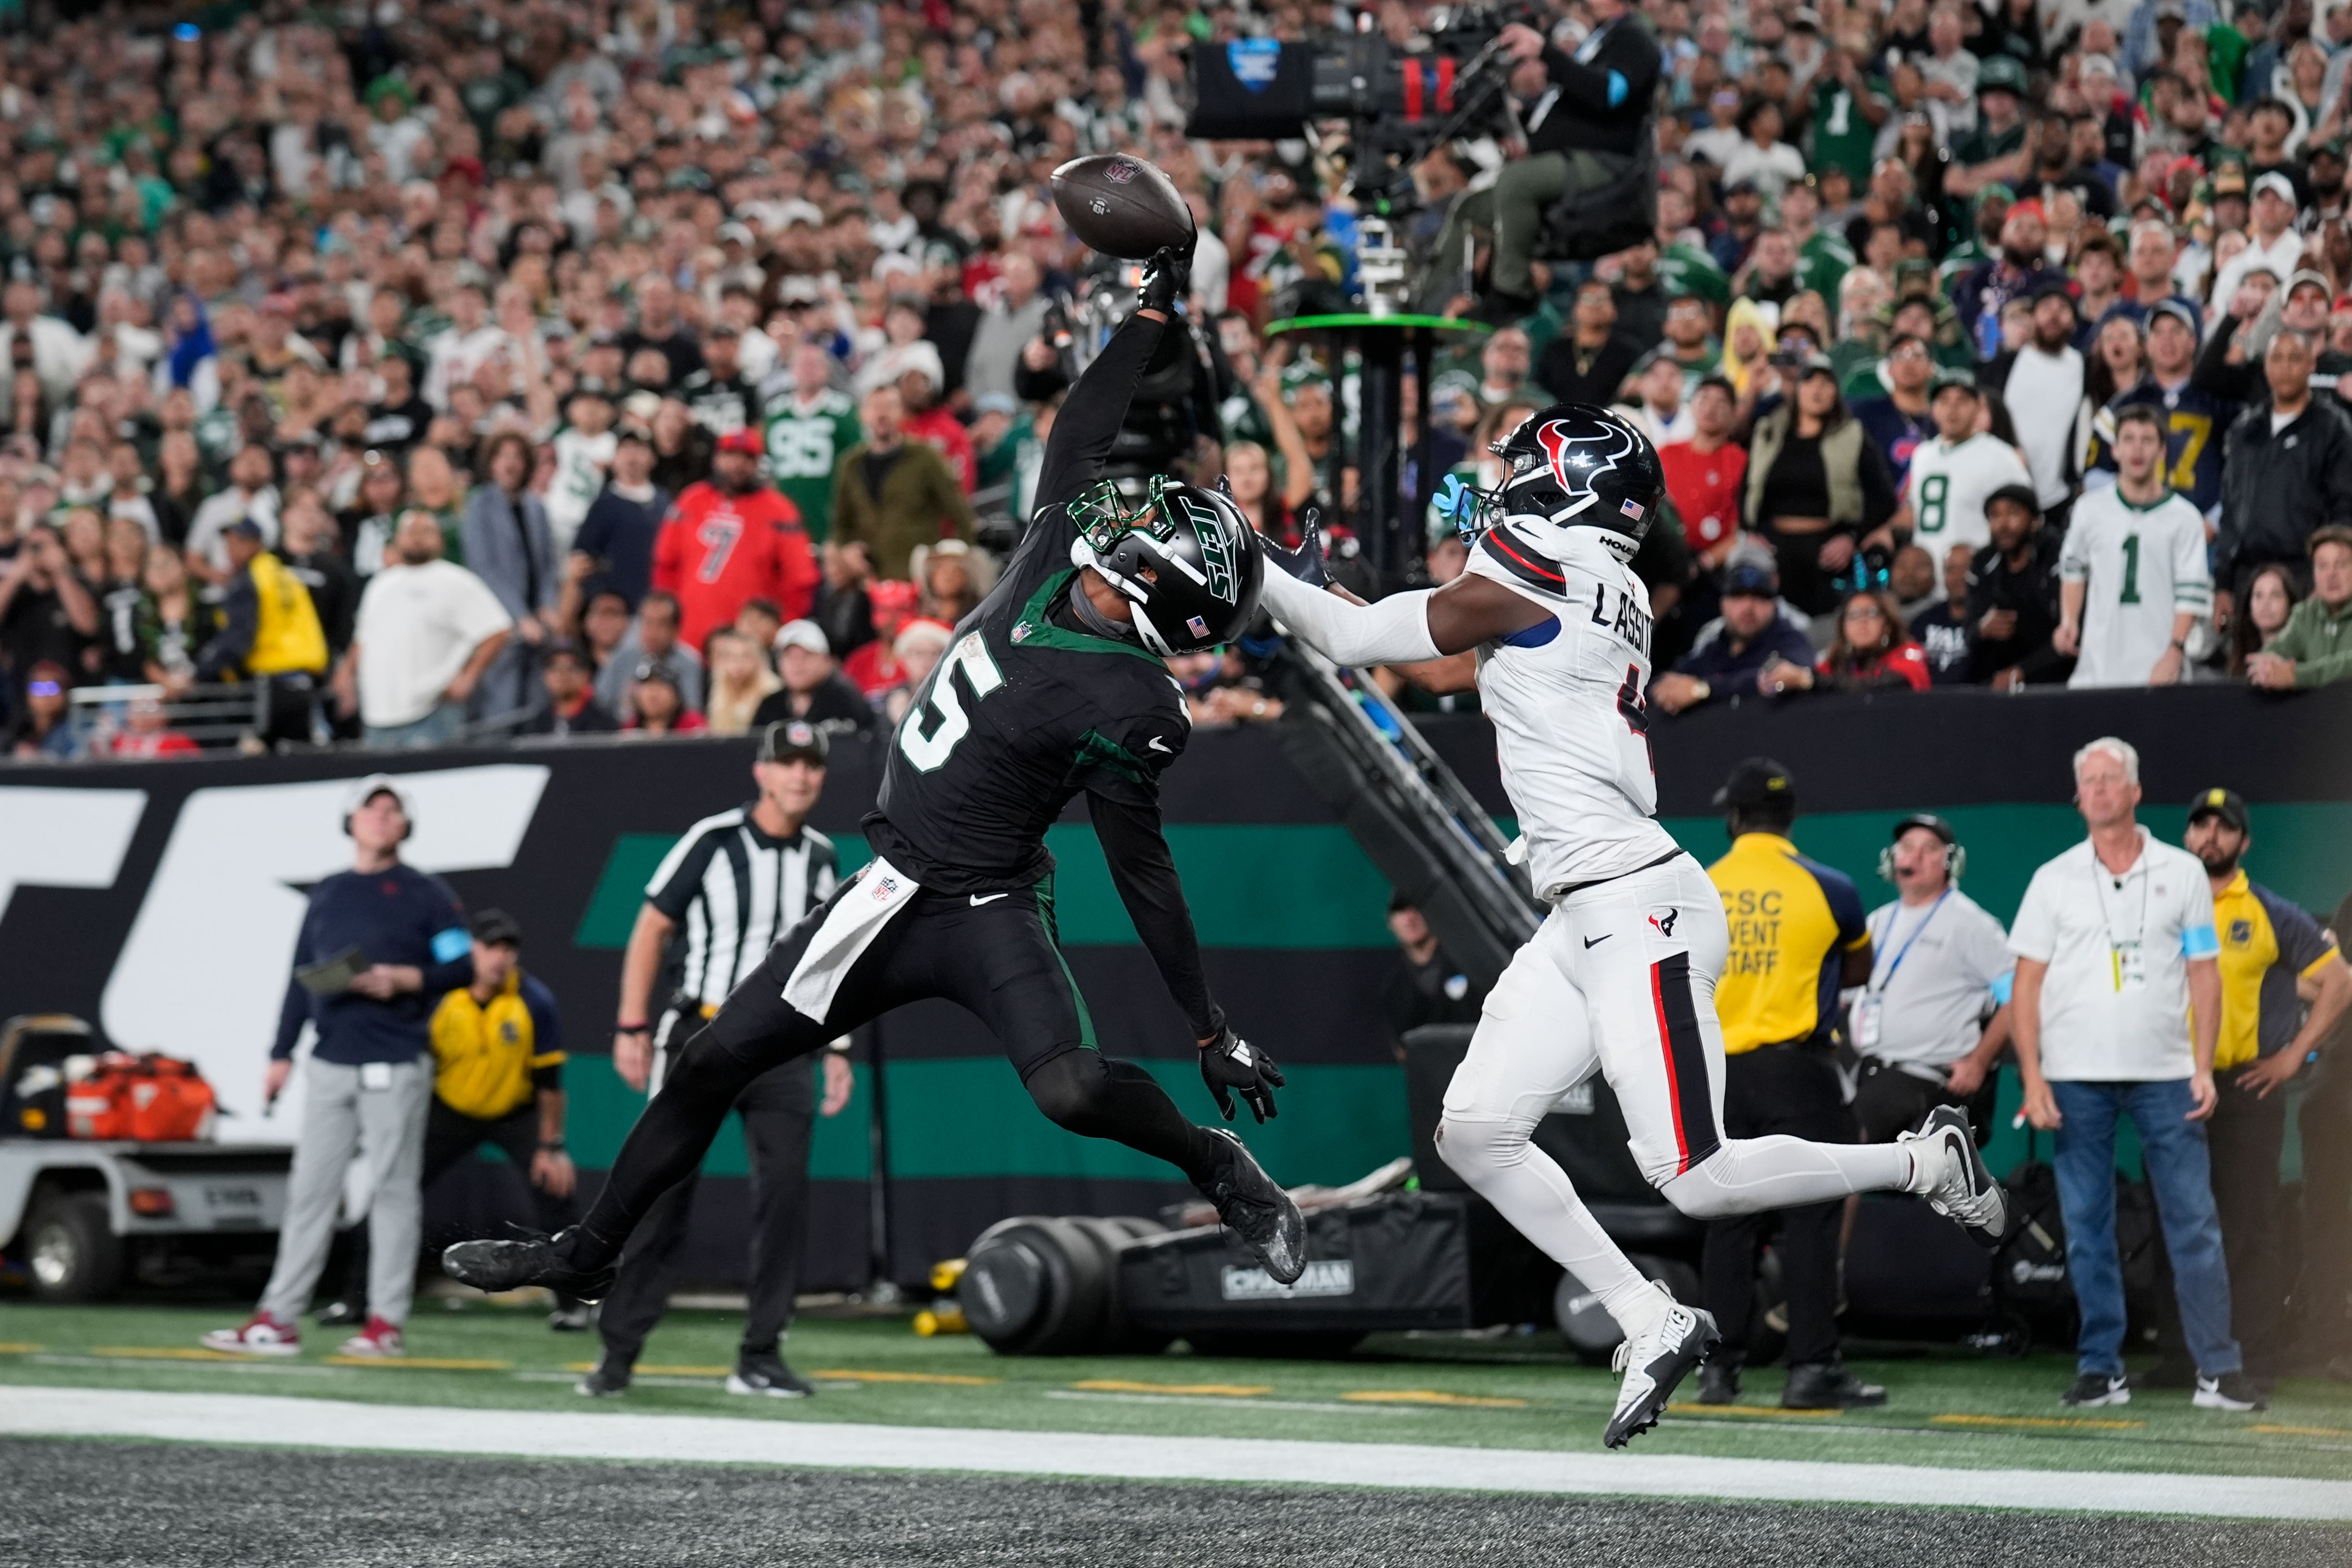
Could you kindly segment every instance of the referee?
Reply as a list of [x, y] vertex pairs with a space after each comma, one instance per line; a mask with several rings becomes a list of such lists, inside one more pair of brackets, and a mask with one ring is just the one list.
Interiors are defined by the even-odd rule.
[[[758, 800], [698, 822], [673, 847], [653, 876], [625, 952], [614, 1048], [614, 1067], [632, 1087], [657, 1094], [672, 1042], [680, 1046], [758, 966], [777, 941], [833, 894], [838, 879], [834, 844], [804, 823], [823, 789], [829, 745], [824, 731], [797, 720], [766, 725], [754, 766]], [[806, 1230], [807, 1166], [815, 1104], [809, 1067], [795, 1059], [754, 1079], [736, 1100], [751, 1156], [753, 1207], [750, 1308], [730, 1393], [799, 1398], [814, 1391], [782, 1361], [778, 1347], [790, 1321]], [[600, 1315], [603, 1362], [577, 1385], [583, 1395], [614, 1395], [626, 1390], [645, 1340], [662, 1319], [677, 1276], [698, 1178], [691, 1174], [663, 1197], [634, 1235]], [[824, 1055], [824, 1115], [835, 1114], [849, 1100], [853, 1077], [840, 1044]], [[648, 1005], [673, 938], [682, 948], [678, 984], [656, 1019]]]

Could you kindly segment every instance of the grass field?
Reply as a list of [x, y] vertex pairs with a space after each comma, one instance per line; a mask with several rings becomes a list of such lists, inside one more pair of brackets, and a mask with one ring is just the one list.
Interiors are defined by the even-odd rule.
[[[1617, 1380], [1575, 1363], [1550, 1334], [1492, 1340], [1378, 1335], [1348, 1358], [1326, 1362], [1217, 1361], [1176, 1351], [1150, 1358], [1003, 1359], [971, 1337], [918, 1338], [900, 1319], [803, 1317], [785, 1346], [790, 1361], [821, 1385], [817, 1399], [787, 1402], [735, 1398], [722, 1390], [738, 1326], [732, 1313], [678, 1310], [648, 1343], [625, 1408], [634, 1413], [1213, 1439], [1234, 1437], [1577, 1451], [1595, 1449]], [[2073, 1369], [2060, 1355], [1989, 1362], [1958, 1352], [1854, 1361], [1858, 1371], [1893, 1392], [1885, 1410], [1823, 1415], [1780, 1412], [1777, 1370], [1753, 1372], [1743, 1404], [1719, 1412], [1680, 1405], [1637, 1446], [1642, 1453], [1981, 1468], [2166, 1472], [2342, 1479], [2352, 1477], [2352, 1388], [2312, 1380], [2283, 1384], [2267, 1412], [2239, 1415], [2193, 1410], [2185, 1393], [2142, 1392], [2129, 1406], [2070, 1416], [2056, 1401]], [[332, 1353], [336, 1336], [311, 1330], [301, 1357], [249, 1363], [199, 1349], [202, 1331], [237, 1320], [236, 1310], [132, 1306], [76, 1309], [0, 1304], [0, 1402], [8, 1385], [272, 1394], [446, 1407], [573, 1412], [587, 1408], [572, 1384], [597, 1352], [593, 1336], [552, 1334], [538, 1312], [476, 1304], [457, 1310], [426, 1301], [412, 1322], [404, 1363], [351, 1363]]]

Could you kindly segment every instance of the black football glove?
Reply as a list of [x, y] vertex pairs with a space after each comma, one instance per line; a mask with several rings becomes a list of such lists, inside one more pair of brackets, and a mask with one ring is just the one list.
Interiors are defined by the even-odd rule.
[[1328, 560], [1319, 526], [1319, 510], [1309, 506], [1301, 515], [1299, 521], [1300, 542], [1296, 550], [1286, 549], [1276, 541], [1261, 534], [1262, 547], [1268, 561], [1295, 578], [1313, 587], [1327, 587], [1333, 582], [1328, 568]]
[[1244, 1040], [1226, 1024], [1210, 1044], [1201, 1048], [1202, 1073], [1224, 1121], [1234, 1121], [1235, 1113], [1230, 1091], [1237, 1091], [1261, 1124], [1277, 1115], [1271, 1090], [1286, 1082], [1274, 1059]]
[[1164, 247], [1145, 262], [1137, 295], [1138, 309], [1173, 317], [1176, 305], [1188, 293], [1191, 254]]

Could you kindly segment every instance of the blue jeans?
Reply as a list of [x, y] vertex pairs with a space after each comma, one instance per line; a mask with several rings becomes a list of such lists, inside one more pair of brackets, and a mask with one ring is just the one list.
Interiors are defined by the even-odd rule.
[[2242, 1370], [2242, 1352], [2231, 1331], [2230, 1289], [2211, 1182], [2205, 1123], [2185, 1120], [2193, 1104], [2187, 1079], [2142, 1082], [2053, 1081], [2051, 1086], [2062, 1119], [2053, 1159], [2065, 1227], [2069, 1272], [2081, 1315], [2077, 1369], [2084, 1373], [2122, 1375], [2126, 1312], [2116, 1233], [2115, 1148], [2117, 1118], [2128, 1114], [2137, 1130], [2175, 1277], [2175, 1294], [2186, 1338], [2200, 1371], [2210, 1375]]
[[404, 725], [382, 727], [371, 725], [365, 727], [364, 745], [370, 750], [391, 750], [429, 748], [450, 744], [458, 739], [466, 721], [466, 710], [463, 704], [443, 701], [424, 718]]

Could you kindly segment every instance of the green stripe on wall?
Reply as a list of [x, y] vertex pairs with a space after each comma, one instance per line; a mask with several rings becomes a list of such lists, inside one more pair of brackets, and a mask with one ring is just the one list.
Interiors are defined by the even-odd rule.
[[[1338, 825], [1171, 824], [1166, 830], [1204, 946], [1276, 950], [1386, 949], [1387, 882]], [[2352, 804], [2315, 803], [2253, 806], [2255, 844], [2248, 863], [2254, 877], [2299, 905], [2329, 912], [2352, 887]], [[2081, 838], [2082, 824], [2071, 805], [2018, 804], [1946, 809], [1969, 854], [1966, 890], [2006, 924], [2036, 868]], [[1066, 945], [1133, 945], [1137, 940], [1090, 827], [1059, 825], [1046, 840], [1058, 860], [1057, 911]], [[630, 833], [616, 840], [573, 939], [583, 948], [616, 951], [625, 946], [645, 885], [676, 836]], [[1876, 876], [1876, 859], [1902, 810], [1801, 816], [1793, 836], [1803, 852], [1852, 875], [1869, 906], [1894, 896]], [[1727, 846], [1719, 818], [1698, 816], [1664, 818], [1664, 825], [1703, 865], [1719, 857]], [[2168, 806], [2149, 806], [2142, 814], [2158, 837], [2177, 844], [2182, 824]], [[861, 836], [835, 836], [845, 872], [864, 865], [870, 854]]]
[[[1033, 1176], [1086, 1179], [1180, 1180], [1171, 1166], [1119, 1144], [1066, 1132], [1039, 1113], [1008, 1062], [985, 1058], [893, 1062], [887, 1066], [893, 1175], [908, 1178]], [[1402, 1069], [1393, 1065], [1292, 1067], [1281, 1101], [1286, 1112], [1261, 1128], [1242, 1110], [1236, 1129], [1275, 1177], [1287, 1184], [1349, 1182], [1409, 1149]], [[569, 1141], [582, 1165], [608, 1170], [644, 1100], [619, 1080], [605, 1058], [578, 1058], [565, 1074], [571, 1095]], [[860, 1065], [857, 1092], [838, 1118], [818, 1120], [810, 1173], [818, 1180], [866, 1180], [869, 1171], [867, 1068]], [[1215, 1121], [1214, 1107], [1192, 1062], [1151, 1061], [1143, 1064], [1163, 1083], [1185, 1114], [1205, 1123]], [[749, 1166], [738, 1121], [730, 1117], [702, 1167], [713, 1175], [744, 1175]]]

